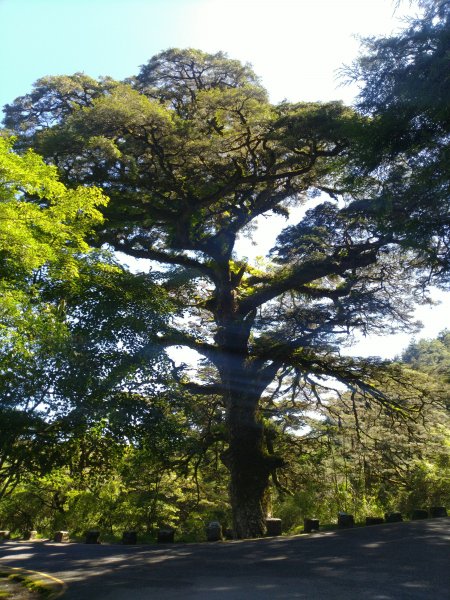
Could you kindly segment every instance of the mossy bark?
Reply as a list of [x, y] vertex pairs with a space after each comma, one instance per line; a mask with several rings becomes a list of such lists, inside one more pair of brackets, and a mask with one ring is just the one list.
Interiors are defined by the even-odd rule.
[[262, 368], [262, 364], [250, 359], [248, 345], [254, 315], [240, 316], [231, 272], [223, 277], [225, 283], [217, 288], [217, 307], [215, 316], [217, 325], [215, 340], [219, 350], [216, 362], [220, 375], [224, 403], [227, 413], [227, 425], [228, 447], [222, 458], [230, 473], [229, 494], [233, 517], [233, 533], [236, 538], [252, 538], [265, 536], [266, 502], [271, 473], [277, 465], [277, 458], [267, 453], [263, 424], [259, 416], [261, 395], [272, 379], [274, 373], [266, 373]]
[[266, 503], [271, 471], [282, 463], [276, 456], [268, 455], [265, 446], [264, 428], [258, 418], [257, 411], [259, 397], [240, 396], [231, 400], [228, 407], [228, 420], [229, 446], [224, 458], [225, 463], [229, 470], [230, 476], [229, 491], [232, 510], [234, 536], [239, 539], [261, 537], [265, 535], [267, 511]]

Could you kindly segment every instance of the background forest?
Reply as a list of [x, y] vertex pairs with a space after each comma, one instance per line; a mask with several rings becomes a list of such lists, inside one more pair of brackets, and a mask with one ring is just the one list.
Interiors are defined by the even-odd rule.
[[[150, 58], [137, 75], [119, 82], [107, 76], [96, 80], [83, 74], [41, 77], [30, 92], [6, 106], [0, 148], [0, 527], [17, 532], [34, 529], [45, 535], [67, 528], [74, 537], [93, 527], [113, 538], [132, 528], [151, 541], [162, 524], [175, 527], [181, 540], [203, 540], [207, 521], [218, 520], [239, 538], [263, 536], [266, 516], [281, 517], [285, 532], [298, 532], [305, 516], [335, 523], [339, 510], [354, 514], [357, 521], [390, 512], [450, 504], [449, 362], [450, 334], [444, 329], [437, 339], [414, 342], [393, 362], [347, 355], [355, 335], [399, 331], [417, 333], [413, 307], [430, 302], [430, 286], [449, 287], [449, 84], [450, 4], [428, 0], [419, 3], [423, 13], [394, 37], [365, 40], [361, 57], [345, 70], [345, 78], [358, 82], [361, 90], [354, 108], [338, 102], [272, 102], [252, 68], [220, 53], [171, 49]], [[287, 222], [267, 256], [252, 261], [239, 252], [238, 240], [254, 240], [261, 219], [282, 215]]]
[[[2, 422], [2, 499], [0, 505], [0, 523], [18, 534], [32, 528], [49, 537], [58, 529], [68, 529], [75, 538], [90, 528], [100, 528], [104, 538], [120, 539], [124, 530], [137, 530], [141, 539], [154, 540], [159, 526], [170, 525], [177, 529], [177, 539], [189, 541], [205, 539], [205, 524], [213, 519], [231, 527], [231, 514], [227, 499], [227, 472], [220, 459], [225, 442], [213, 439], [212, 416], [217, 407], [199, 403], [198, 399], [174, 407], [174, 396], [162, 394], [152, 398], [145, 410], [138, 410], [132, 399], [124, 397], [102, 407], [102, 414], [91, 412], [89, 421], [75, 415], [56, 417], [51, 421], [21, 412]], [[414, 508], [449, 505], [450, 496], [450, 425], [447, 406], [427, 402], [405, 420], [379, 407], [369, 406], [362, 395], [344, 393], [339, 397], [335, 395], [314, 414], [307, 412], [317, 401], [310, 399], [287, 398], [277, 420], [278, 440], [287, 461], [270, 490], [271, 513], [281, 518], [284, 532], [298, 533], [302, 531], [304, 517], [319, 518], [322, 523], [336, 523], [338, 510], [354, 514], [357, 522], [363, 522], [366, 516], [383, 516], [386, 512], [399, 511], [408, 516]], [[412, 343], [401, 357], [410, 377], [440, 394], [447, 388], [450, 363], [450, 333], [444, 332], [436, 339]], [[272, 411], [267, 397], [267, 415]], [[410, 405], [417, 408], [414, 396]]]

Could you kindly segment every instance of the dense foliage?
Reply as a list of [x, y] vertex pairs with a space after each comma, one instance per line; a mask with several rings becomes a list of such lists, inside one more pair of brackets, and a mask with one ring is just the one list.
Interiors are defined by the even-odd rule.
[[[227, 487], [235, 537], [262, 536], [272, 506], [296, 519], [309, 513], [322, 497], [325, 518], [344, 508], [360, 513], [446, 500], [449, 487], [444, 477], [429, 478], [427, 468], [446, 471], [449, 457], [439, 446], [448, 443], [448, 423], [443, 408], [448, 398], [440, 353], [434, 380], [423, 366], [422, 347], [408, 349], [422, 357], [409, 364], [352, 358], [340, 352], [354, 332], [414, 331], [413, 307], [426, 299], [426, 287], [434, 276], [442, 284], [448, 271], [448, 111], [444, 73], [448, 60], [448, 5], [424, 2], [426, 15], [395, 38], [367, 41], [366, 53], [350, 72], [363, 86], [356, 111], [337, 103], [271, 103], [252, 69], [219, 53], [172, 49], [154, 56], [136, 76], [121, 82], [106, 78], [95, 80], [82, 74], [41, 78], [30, 93], [6, 107], [5, 126], [17, 136], [17, 151], [35, 148], [51, 166], [47, 166], [33, 153], [15, 154], [7, 147], [6, 158], [37, 173], [31, 182], [3, 183], [5, 207], [21, 225], [4, 251], [5, 285], [26, 300], [9, 302], [2, 359], [5, 434], [0, 465], [7, 520], [29, 502], [40, 516], [43, 527], [86, 527], [97, 522], [112, 533], [125, 525], [150, 532], [161, 522], [182, 523], [185, 532], [196, 530], [195, 518], [207, 515], [230, 519], [222, 494]], [[290, 219], [268, 255], [255, 262], [238, 253], [238, 240], [253, 236], [262, 219], [275, 215]], [[173, 346], [197, 352], [197, 364], [179, 364], [170, 358]], [[80, 196], [93, 202], [90, 211], [75, 203]], [[108, 204], [93, 186], [103, 188]]]
[[431, 264], [437, 281], [446, 280], [449, 269], [449, 235], [450, 155], [449, 146], [450, 124], [450, 84], [447, 76], [450, 66], [450, 6], [448, 2], [433, 0], [420, 3], [424, 10], [422, 16], [411, 20], [406, 28], [394, 36], [366, 40], [360, 57], [346, 72], [346, 76], [358, 82], [361, 90], [357, 102], [358, 111], [369, 117], [361, 133], [360, 143], [356, 146], [354, 179], [350, 185], [361, 184], [360, 207], [362, 211], [375, 213], [381, 226], [388, 231], [395, 232], [397, 239], [415, 249], [424, 260]]
[[[11, 493], [25, 475], [42, 475], [67, 460], [64, 448], [72, 445], [77, 437], [99, 426], [104, 417], [115, 415], [114, 427], [130, 435], [134, 424], [145, 420], [147, 412], [144, 408], [148, 388], [156, 386], [157, 372], [170, 372], [170, 367], [157, 357], [160, 349], [156, 342], [151, 351], [149, 344], [163, 326], [169, 309], [165, 296], [148, 275], [131, 275], [107, 254], [93, 251], [85, 239], [103, 219], [97, 208], [106, 204], [106, 197], [95, 187], [66, 188], [57, 178], [56, 168], [47, 165], [31, 150], [21, 157], [11, 151], [12, 141], [0, 137], [0, 198], [2, 213], [0, 225], [1, 277], [2, 300], [0, 318], [0, 497]], [[136, 391], [145, 396], [139, 401], [132, 393]], [[145, 345], [145, 357], [138, 354]], [[119, 395], [125, 389], [130, 397]]]
[[[166, 397], [153, 398], [143, 419], [142, 404], [126, 396], [114, 399], [114, 406], [98, 420], [93, 419], [89, 427], [78, 427], [68, 439], [59, 441], [60, 458], [43, 474], [29, 465], [20, 482], [0, 504], [0, 524], [19, 534], [26, 529], [37, 529], [44, 535], [52, 535], [55, 530], [68, 529], [72, 535], [81, 537], [86, 529], [100, 527], [104, 539], [120, 539], [123, 530], [138, 530], [141, 539], [154, 540], [158, 526], [171, 525], [177, 529], [177, 539], [205, 540], [205, 524], [210, 520], [220, 520], [224, 526], [231, 526], [231, 515], [226, 496], [228, 474], [219, 457], [225, 444], [216, 433], [215, 443], [205, 443], [205, 435], [215, 435], [211, 427], [212, 410], [197, 398], [187, 407], [185, 397], [181, 405]], [[408, 419], [400, 418], [394, 412], [367, 403], [367, 398], [359, 394], [330, 395], [325, 405], [311, 414], [312, 399], [300, 401], [300, 393], [286, 398], [272, 441], [286, 458], [286, 466], [280, 473], [277, 487], [272, 488], [268, 500], [270, 511], [282, 518], [284, 531], [300, 532], [305, 517], [320, 518], [322, 524], [335, 522], [338, 511], [347, 511], [362, 523], [366, 516], [383, 516], [385, 512], [400, 510], [407, 517], [413, 509], [448, 505], [450, 501], [450, 458], [449, 415], [444, 406], [449, 396], [448, 384], [438, 374], [446, 367], [450, 345], [445, 332], [435, 340], [422, 340], [409, 346], [402, 357], [409, 377], [417, 389], [427, 389], [436, 401], [430, 403], [419, 393], [406, 398], [402, 390], [402, 404], [410, 411]], [[130, 422], [137, 415], [141, 426], [129, 428]], [[269, 402], [265, 416], [270, 414]]]

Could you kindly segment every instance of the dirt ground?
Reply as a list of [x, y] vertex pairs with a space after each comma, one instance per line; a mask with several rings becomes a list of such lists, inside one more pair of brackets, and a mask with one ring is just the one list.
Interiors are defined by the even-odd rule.
[[36, 592], [31, 592], [25, 588], [22, 584], [18, 582], [12, 581], [6, 577], [0, 577], [0, 600], [28, 600], [35, 599], [37, 595]]

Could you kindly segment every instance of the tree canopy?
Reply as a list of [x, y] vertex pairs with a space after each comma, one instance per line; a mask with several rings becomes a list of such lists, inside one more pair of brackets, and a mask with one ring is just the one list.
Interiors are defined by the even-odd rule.
[[[86, 240], [103, 220], [99, 208], [106, 205], [108, 199], [98, 188], [91, 186], [66, 187], [59, 179], [56, 167], [48, 165], [32, 149], [20, 155], [12, 150], [14, 140], [0, 137], [0, 287], [2, 298], [0, 311], [0, 496], [11, 492], [25, 472], [44, 472], [54, 467], [64, 455], [60, 446], [74, 435], [69, 424], [79, 432], [111, 414], [111, 397], [119, 392], [133, 373], [141, 382], [133, 388], [142, 392], [155, 380], [155, 372], [170, 368], [159, 359], [156, 367], [157, 345], [146, 353], [144, 366], [142, 357], [131, 358], [156, 335], [163, 326], [169, 311], [165, 296], [150, 276], [142, 274], [132, 276], [107, 253], [95, 251]], [[135, 409], [135, 420], [145, 412], [143, 399]], [[122, 396], [122, 408], [116, 407], [116, 416], [127, 403]]]
[[450, 157], [449, 152], [450, 112], [449, 105], [450, 89], [447, 75], [450, 65], [448, 49], [450, 44], [450, 7], [448, 2], [434, 1], [419, 3], [424, 11], [422, 16], [411, 20], [403, 30], [393, 36], [365, 39], [360, 57], [344, 72], [348, 78], [357, 82], [361, 90], [355, 107], [368, 118], [354, 153], [356, 167], [351, 185], [361, 181], [360, 210], [376, 212], [381, 227], [396, 234], [397, 238], [416, 250], [432, 265], [438, 283], [447, 280], [449, 268], [449, 233]]
[[[414, 254], [403, 250], [392, 230], [381, 226], [371, 211], [360, 211], [358, 201], [337, 191], [347, 167], [351, 142], [365, 124], [363, 116], [337, 102], [271, 104], [253, 71], [221, 53], [210, 55], [197, 50], [169, 50], [152, 58], [137, 75], [121, 83], [108, 78], [97, 81], [82, 74], [42, 78], [31, 93], [6, 107], [5, 125], [18, 134], [20, 147], [31, 145], [55, 166], [66, 185], [100, 186], [111, 200], [103, 209], [104, 221], [97, 226], [95, 243], [131, 258], [149, 260], [153, 276], [183, 316], [159, 332], [156, 342], [161, 347], [181, 346], [198, 351], [208, 369], [206, 378], [177, 372], [178, 383], [188, 393], [215, 400], [217, 422], [225, 420], [223, 461], [229, 471], [235, 536], [254, 537], [265, 532], [266, 494], [271, 475], [275, 483], [277, 470], [285, 464], [270, 441], [271, 422], [276, 422], [283, 377], [310, 384], [317, 391], [323, 389], [316, 384], [333, 378], [402, 413], [402, 404], [376, 387], [390, 371], [380, 374], [381, 362], [355, 359], [340, 355], [340, 345], [354, 331], [414, 329], [411, 306], [422, 298], [425, 275]], [[303, 206], [306, 212], [299, 222], [284, 228], [268, 257], [257, 265], [235, 252], [238, 236], [251, 235], [260, 218], [278, 214], [288, 217], [293, 209]], [[155, 348], [154, 337], [134, 356], [143, 358]]]
[[58, 276], [66, 278], [77, 274], [77, 255], [88, 252], [88, 245], [84, 239], [104, 220], [98, 208], [106, 205], [107, 199], [97, 187], [79, 186], [74, 189], [68, 188], [59, 180], [56, 167], [45, 164], [41, 157], [30, 150], [21, 156], [13, 152], [12, 147], [15, 140], [0, 136], [0, 199], [2, 210], [0, 226], [1, 278], [2, 286], [18, 285], [20, 279], [29, 275], [44, 265]]

